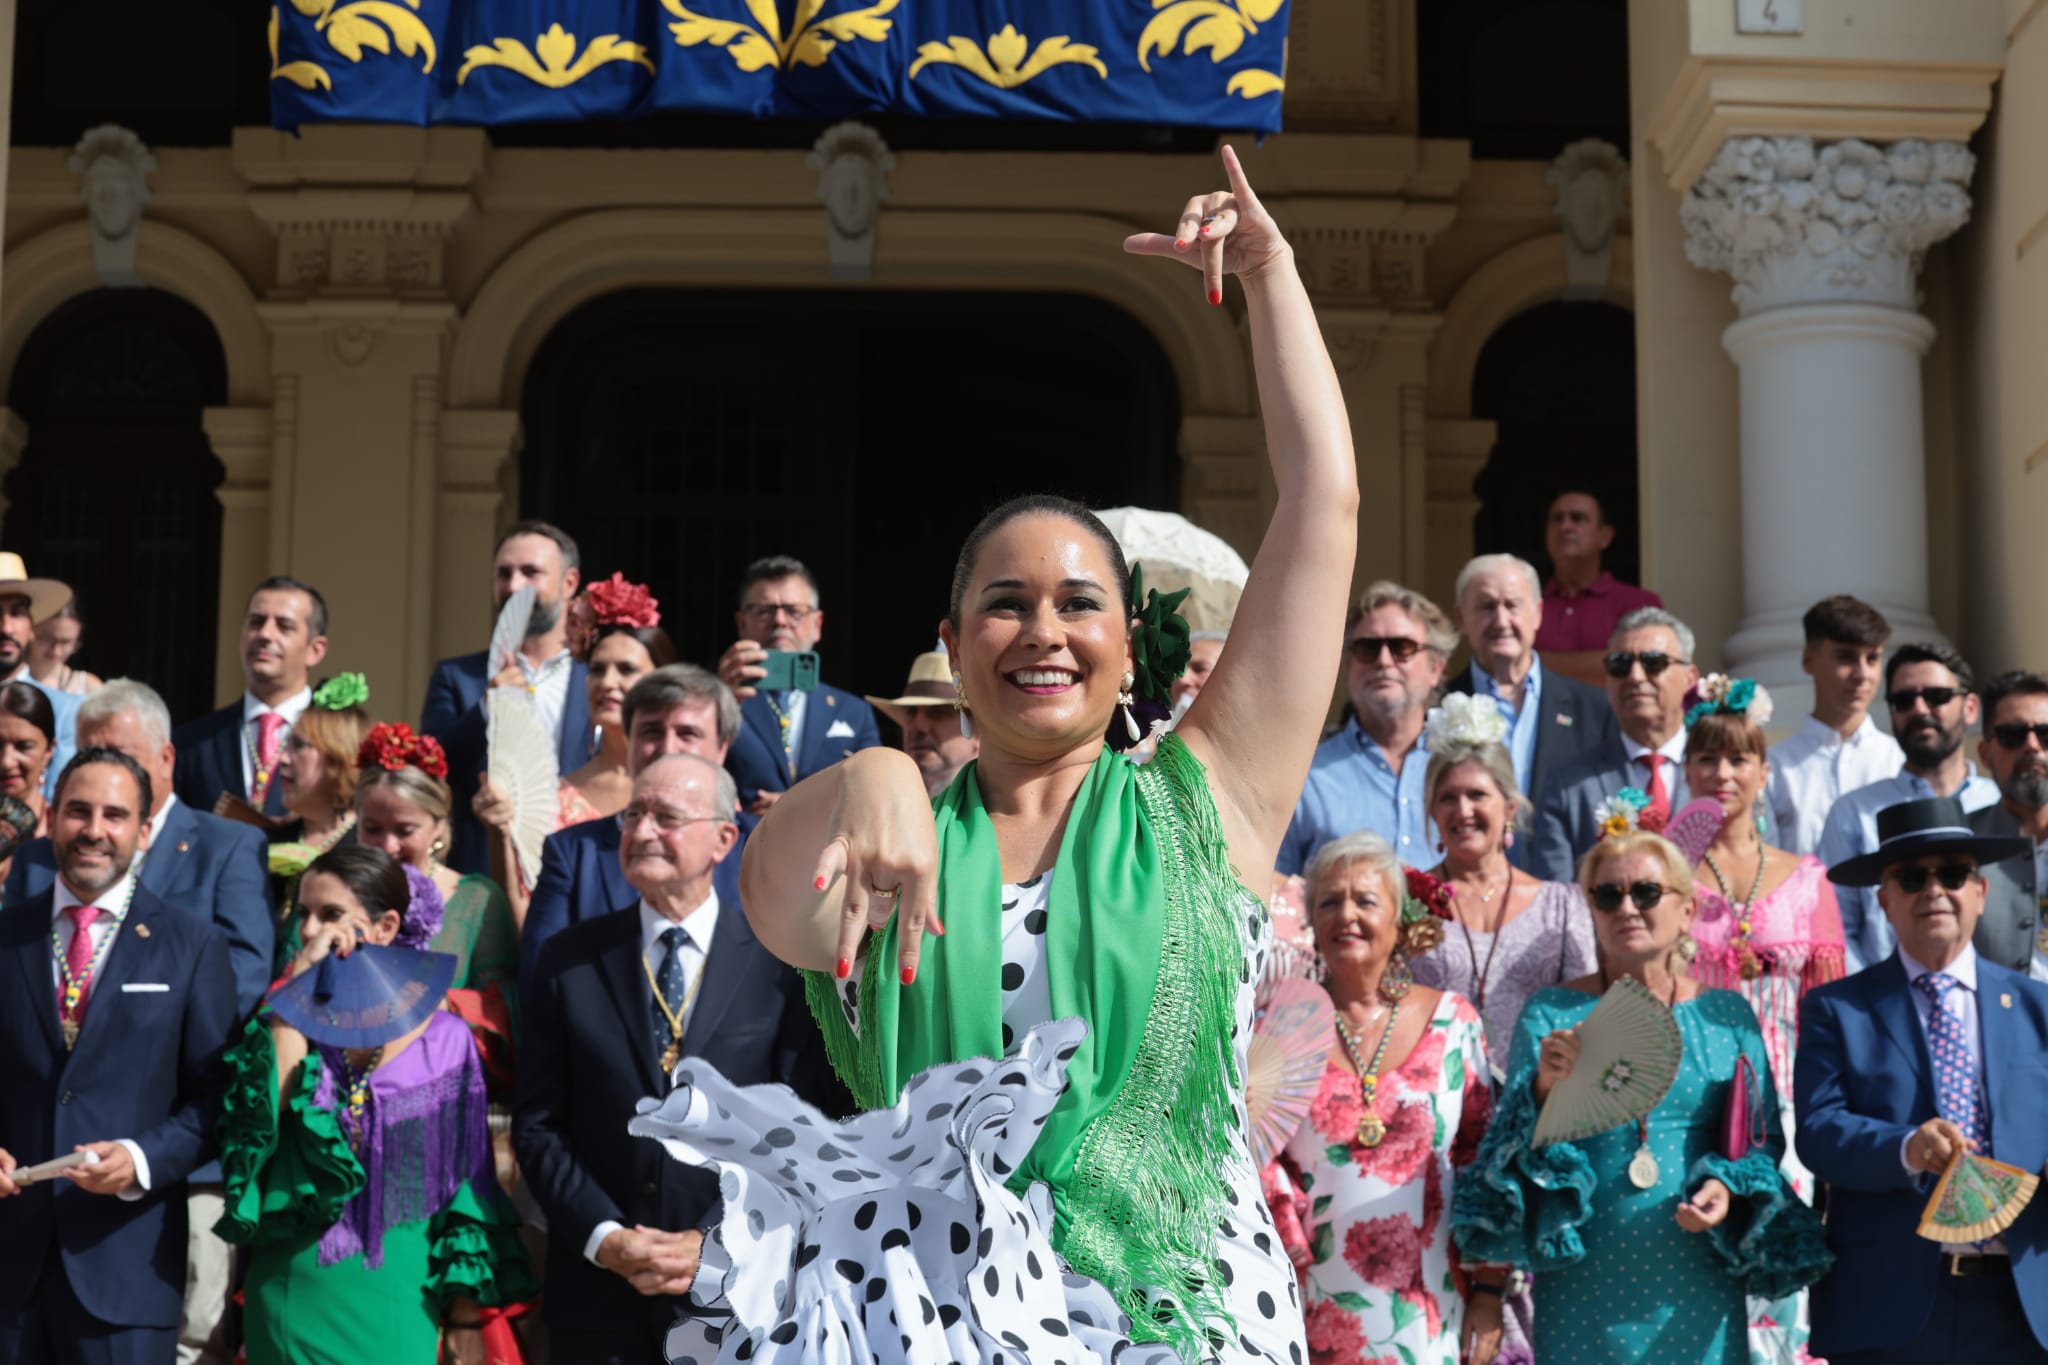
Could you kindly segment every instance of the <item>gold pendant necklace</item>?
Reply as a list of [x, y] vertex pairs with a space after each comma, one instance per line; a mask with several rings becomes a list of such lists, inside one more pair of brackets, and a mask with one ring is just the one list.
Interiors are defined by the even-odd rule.
[[641, 960], [654, 1002], [664, 1017], [671, 1038], [660, 1057], [660, 1067], [665, 1080], [672, 1074], [680, 1059], [680, 1046], [684, 1031], [683, 1020], [687, 1015], [708, 970], [708, 961], [701, 967], [678, 1009], [670, 1011], [656, 979], [654, 970], [643, 952]]
[[1347, 1054], [1359, 1072], [1362, 1114], [1355, 1132], [1359, 1145], [1375, 1149], [1385, 1138], [1389, 1128], [1376, 1111], [1379, 1071], [1398, 1020], [1401, 1004], [1395, 1001], [1369, 1065], [1362, 1062], [1355, 1042], [1341, 1014], [1337, 1016], [1337, 1027]]

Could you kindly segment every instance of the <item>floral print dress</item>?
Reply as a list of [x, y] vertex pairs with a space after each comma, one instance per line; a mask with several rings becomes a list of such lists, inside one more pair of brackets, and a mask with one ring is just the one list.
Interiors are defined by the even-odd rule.
[[1464, 1305], [1452, 1270], [1456, 1262], [1446, 1214], [1452, 1179], [1473, 1160], [1491, 1114], [1492, 1100], [1485, 1032], [1478, 1012], [1463, 997], [1446, 992], [1408, 1058], [1382, 1079], [1375, 1107], [1388, 1129], [1378, 1147], [1366, 1148], [1356, 1141], [1361, 1107], [1358, 1076], [1333, 1059], [1306, 1122], [1266, 1173], [1266, 1189], [1284, 1243], [1300, 1271], [1310, 1359], [1316, 1365], [1458, 1365]]

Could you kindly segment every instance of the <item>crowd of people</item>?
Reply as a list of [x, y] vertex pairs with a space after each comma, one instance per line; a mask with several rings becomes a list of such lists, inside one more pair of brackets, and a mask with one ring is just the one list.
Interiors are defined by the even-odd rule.
[[[511, 526], [489, 565], [495, 606], [533, 590], [517, 646], [440, 662], [415, 727], [383, 702], [395, 682], [324, 670], [331, 620], [318, 587], [283, 575], [253, 585], [240, 629], [243, 696], [178, 725], [149, 683], [73, 669], [84, 626], [70, 590], [0, 555], [0, 950], [22, 968], [0, 1007], [0, 1358], [36, 1362], [202, 1362], [1123, 1361], [1293, 1365], [2048, 1361], [2048, 1215], [2029, 1205], [1995, 1235], [1940, 1243], [1915, 1233], [1930, 1192], [1966, 1151], [2036, 1174], [2048, 1166], [2048, 675], [2009, 671], [1983, 683], [1946, 643], [1894, 644], [1879, 612], [1841, 595], [1805, 616], [1813, 712], [1773, 745], [1771, 698], [1756, 682], [1700, 672], [1686, 623], [1601, 567], [1614, 533], [1596, 490], [1562, 489], [1546, 510], [1550, 581], [1516, 556], [1482, 554], [1458, 575], [1452, 612], [1393, 581], [1350, 592], [1359, 488], [1340, 392], [1286, 242], [1226, 151], [1228, 185], [1125, 247], [1243, 285], [1277, 505], [1229, 631], [1191, 632], [1087, 508], [1034, 494], [991, 511], [933, 596], [938, 638], [893, 697], [853, 695], [803, 674], [824, 640], [822, 586], [800, 560], [769, 553], [743, 573], [730, 646], [717, 661], [679, 661], [648, 587], [586, 573], [573, 536], [541, 520]], [[1565, 1139], [1540, 1133], [1549, 1098], [1572, 1077], [1589, 1017], [1625, 997], [1678, 1041], [1669, 1088], [1631, 1122]], [[1264, 991], [1291, 973], [1318, 980], [1336, 1017], [1306, 1115], [1267, 1162], [1254, 1159], [1247, 1080]], [[404, 1021], [373, 1041], [342, 1036], [292, 1002], [358, 960], [437, 965], [371, 1005]], [[527, 707], [559, 774], [534, 862], [529, 793], [490, 777], [495, 707]]]

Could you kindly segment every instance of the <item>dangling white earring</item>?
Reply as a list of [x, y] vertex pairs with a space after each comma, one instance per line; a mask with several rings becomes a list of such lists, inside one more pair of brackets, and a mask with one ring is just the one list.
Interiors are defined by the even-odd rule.
[[1118, 703], [1121, 708], [1130, 742], [1135, 745], [1140, 742], [1142, 735], [1131, 708], [1133, 700], [1132, 689], [1135, 683], [1135, 675], [1127, 670], [1122, 679], [1122, 688], [1118, 697]]
[[951, 675], [955, 693], [953, 705], [957, 715], [960, 732], [963, 738], [972, 739], [974, 734], [971, 718], [966, 706], [962, 676], [957, 670]]

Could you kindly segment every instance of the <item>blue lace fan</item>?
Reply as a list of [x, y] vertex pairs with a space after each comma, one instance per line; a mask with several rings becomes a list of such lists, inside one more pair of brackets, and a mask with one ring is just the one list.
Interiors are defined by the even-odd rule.
[[458, 962], [452, 954], [360, 943], [346, 959], [332, 954], [276, 990], [268, 1002], [275, 1014], [314, 1042], [345, 1049], [372, 1048], [397, 1039], [428, 1019], [446, 995]]

